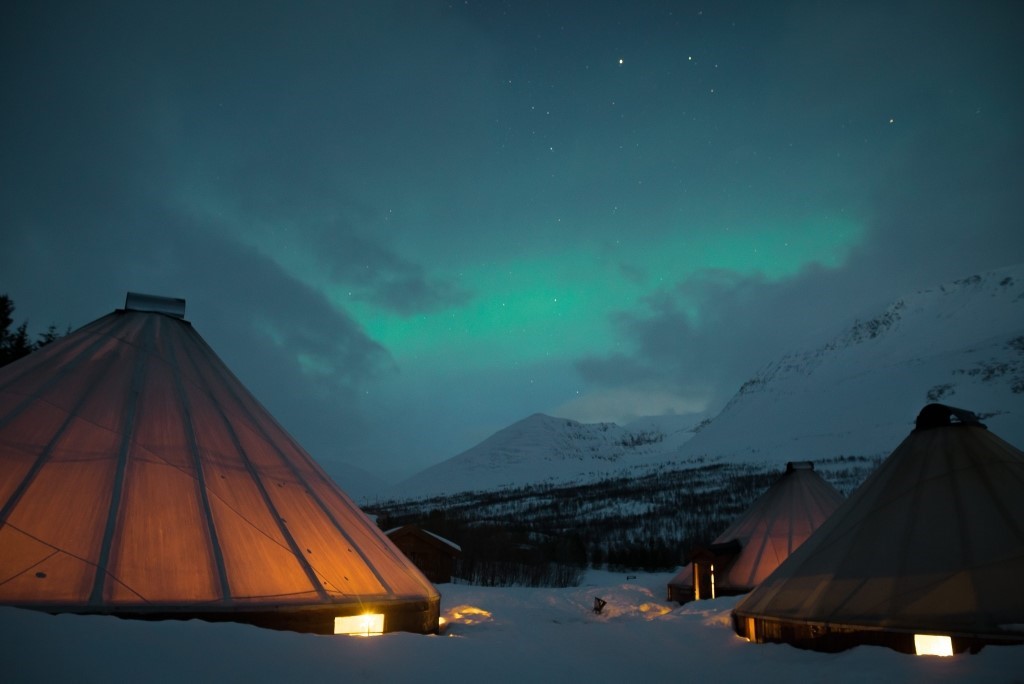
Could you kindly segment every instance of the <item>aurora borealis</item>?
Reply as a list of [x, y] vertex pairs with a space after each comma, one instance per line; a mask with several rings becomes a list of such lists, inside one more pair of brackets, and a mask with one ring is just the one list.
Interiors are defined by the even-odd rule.
[[208, 2], [11, 2], [0, 31], [3, 74], [0, 285], [36, 333], [49, 324], [77, 327], [121, 305], [127, 289], [187, 298], [189, 319], [273, 414], [322, 462], [345, 461], [391, 479], [441, 460], [534, 411], [589, 421], [717, 410], [759, 366], [910, 291], [1024, 259], [1021, 152], [1024, 9], [1016, 2], [506, 2], [417, 0], [331, 3], [215, 0]]

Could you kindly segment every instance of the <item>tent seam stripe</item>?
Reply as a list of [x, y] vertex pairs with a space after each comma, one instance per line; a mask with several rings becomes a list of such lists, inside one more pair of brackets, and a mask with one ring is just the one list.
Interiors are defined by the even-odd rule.
[[[296, 478], [302, 484], [324, 514], [359, 556], [365, 565], [377, 579], [381, 586], [389, 593], [394, 593], [394, 590], [364, 553], [360, 546], [356, 544], [347, 532], [327, 507], [315, 490], [297, 469], [294, 463], [280, 450], [275, 441], [270, 438], [261, 422], [256, 420], [251, 410], [241, 401], [232, 388], [232, 383], [225, 383], [232, 395], [255, 426]], [[297, 446], [284, 429], [279, 427], [281, 432], [290, 442], [293, 448]], [[304, 454], [305, 450], [298, 447], [295, 451]], [[222, 374], [225, 369], [218, 369]], [[307, 560], [302, 555], [303, 561]], [[360, 511], [355, 511], [361, 515]]]
[[[216, 527], [205, 479], [202, 460], [196, 438], [190, 403], [181, 378], [181, 367], [175, 349], [171, 348], [168, 355], [173, 366], [175, 386], [182, 408], [189, 448], [195, 469], [196, 488], [199, 494], [203, 511], [207, 521], [207, 533], [218, 572], [221, 595], [223, 600], [230, 603], [233, 599], [224, 557]], [[188, 356], [187, 350], [182, 349], [183, 353]], [[175, 325], [175, 330], [181, 330]]]
[[[246, 451], [242, 445], [236, 432], [221, 407], [215, 403], [214, 404], [245, 468], [256, 486], [269, 510], [281, 535], [286, 541], [293, 554], [298, 560], [311, 585], [320, 597], [326, 600], [330, 598], [316, 572], [305, 557], [283, 520]], [[212, 356], [214, 360], [219, 360], [209, 347], [204, 345], [199, 345], [206, 356]], [[238, 403], [238, 396], [230, 387], [230, 383], [224, 383], [232, 397]], [[207, 382], [206, 390], [210, 397], [214, 396]], [[209, 364], [217, 371], [218, 363]], [[194, 366], [196, 360], [187, 352]], [[196, 334], [197, 338], [201, 341], [201, 337]]]
[[[4, 525], [8, 517], [12, 512], [37, 475], [49, 460], [56, 444], [98, 384], [92, 381], [88, 386], [88, 390], [82, 394], [72, 409], [67, 412], [64, 420], [17, 487], [12, 493], [0, 511], [0, 528]], [[46, 384], [0, 421], [0, 427], [27, 408], [35, 400], [43, 401], [39, 394], [54, 383], [50, 382]], [[84, 355], [93, 351], [105, 341], [101, 337], [81, 352], [74, 364], [69, 364], [61, 374], [57, 374], [61, 377], [79, 364], [81, 359]], [[94, 377], [100, 375], [112, 364], [108, 362], [101, 370], [94, 373]]]
[[145, 346], [139, 349], [133, 374], [130, 398], [128, 404], [124, 430], [115, 473], [115, 479], [111, 494], [111, 503], [100, 549], [100, 555], [97, 565], [98, 571], [95, 577], [92, 591], [88, 603], [92, 605], [100, 605], [103, 600], [103, 591], [114, 538], [116, 531], [129, 455], [134, 435], [135, 424], [141, 390], [146, 374], [146, 357], [152, 346], [148, 336], [152, 334], [153, 323], [152, 319], [146, 319], [140, 336], [144, 337]]

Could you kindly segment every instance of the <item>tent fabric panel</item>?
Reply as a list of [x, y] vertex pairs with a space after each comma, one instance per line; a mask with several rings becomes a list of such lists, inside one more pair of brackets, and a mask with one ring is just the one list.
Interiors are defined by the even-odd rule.
[[[307, 554], [306, 559], [320, 577], [329, 591], [346, 595], [366, 594], [379, 595], [389, 592], [369, 565], [383, 560], [378, 553], [364, 561], [365, 549], [356, 550], [353, 543], [342, 534], [329, 519], [301, 485], [278, 483], [267, 487], [275, 507], [288, 522], [288, 528], [301, 553]], [[348, 526], [353, 527], [352, 520], [347, 520]]]
[[395, 545], [349, 498], [328, 480], [320, 478], [309, 485], [333, 518], [345, 526], [345, 532], [352, 542], [371, 559], [377, 572], [381, 575], [392, 593], [403, 596], [421, 595], [425, 592], [430, 596], [437, 595], [437, 590], [414, 564]]
[[781, 560], [776, 548], [776, 540], [772, 538], [772, 531], [767, 523], [763, 521], [758, 524], [752, 526], [747, 529], [740, 553], [725, 573], [716, 573], [716, 584], [722, 587], [724, 578], [726, 585], [750, 587], [755, 585], [758, 581], [758, 576], [766, 576], [769, 572], [768, 568], [775, 568]]
[[374, 558], [365, 557], [365, 551], [349, 538], [358, 527], [367, 524], [363, 518], [355, 519], [350, 514], [343, 518], [344, 526], [335, 525], [309, 489], [310, 481], [319, 481], [323, 476], [304, 452], [294, 447], [291, 440], [244, 389], [218, 387], [219, 406], [232, 412], [228, 417], [234, 427], [241, 451], [250, 462], [278, 514], [287, 521], [287, 528], [296, 546], [296, 553], [303, 553], [308, 564], [315, 572], [328, 592], [345, 596], [357, 594], [380, 595], [390, 593], [390, 587], [383, 583], [374, 566], [382, 560], [381, 554], [375, 551]]
[[195, 477], [188, 471], [174, 467], [136, 447], [129, 456], [122, 498], [103, 597], [112, 603], [136, 603], [142, 600], [149, 603], [212, 601], [220, 599], [219, 576], [208, 535], [208, 522], [198, 500]]
[[39, 470], [9, 515], [6, 522], [32, 535], [54, 548], [82, 558], [91, 563], [97, 563], [113, 480], [112, 463], [101, 455], [111, 436], [108, 432], [87, 424], [76, 422], [57, 446], [51, 458]]
[[282, 532], [282, 526], [287, 530], [288, 521], [269, 508], [251, 472], [238, 457], [220, 453], [212, 455], [203, 449], [205, 479], [213, 521], [231, 588], [232, 598], [272, 596], [315, 596], [318, 591], [300, 565]]
[[[207, 378], [219, 373], [223, 381], [210, 386], [210, 396], [231, 424], [242, 453], [253, 469], [259, 473], [259, 479], [281, 517], [288, 521], [287, 528], [295, 543], [297, 553], [303, 553], [329, 592], [349, 595], [352, 591], [385, 594], [397, 590], [390, 583], [397, 582], [412, 595], [435, 594], [436, 590], [422, 575], [347, 498], [327, 477], [319, 466], [288, 434], [203, 343], [201, 349], [208, 353], [192, 355], [192, 363], [199, 365], [208, 364]], [[338, 500], [348, 503], [336, 507], [327, 502]], [[370, 549], [376, 559], [369, 559], [366, 549]], [[381, 583], [382, 573], [387, 573], [388, 579]], [[301, 517], [307, 524], [295, 524]]]
[[0, 462], [3, 466], [0, 470], [0, 510], [7, 506], [10, 499], [21, 486], [24, 480], [38, 460], [55, 433], [66, 420], [67, 414], [55, 407], [39, 402], [34, 402], [30, 408], [14, 416], [0, 436]]
[[24, 445], [0, 444], [0, 461], [4, 466], [0, 471], [0, 510], [7, 506], [14, 505], [12, 499], [21, 486], [32, 469], [38, 458], [38, 451]]
[[[0, 443], [15, 443], [38, 447], [45, 446], [59, 427], [68, 419], [69, 412], [64, 410], [50, 402], [29, 399], [29, 396], [20, 392], [0, 391], [0, 402], [4, 402], [0, 410], [0, 420], [4, 420], [2, 437]], [[9, 413], [15, 410], [28, 401], [28, 405], [16, 413]]]
[[[157, 330], [145, 340], [150, 350], [143, 386], [137, 397], [123, 493], [109, 565], [111, 575], [104, 588], [105, 599], [115, 602], [162, 601], [175, 596], [184, 601], [208, 601], [218, 599], [221, 575], [214, 558], [209, 525], [201, 500], [190, 433], [170, 366], [160, 356], [166, 356], [167, 335]], [[180, 562], [182, 558], [191, 559], [187, 565]]]
[[[191, 421], [195, 439], [200, 451], [199, 457], [204, 469], [214, 467], [239, 472], [246, 471], [246, 464], [230, 431], [225, 424], [225, 420], [206, 394], [198, 388], [186, 386], [185, 390], [189, 401], [193, 408]], [[208, 487], [211, 478], [205, 477]]]
[[[265, 519], [265, 509], [238, 508], [230, 505], [222, 497], [212, 496], [210, 500], [211, 511], [218, 531], [233, 602], [243, 601], [256, 602], [273, 597], [275, 603], [285, 601], [318, 601], [318, 593], [297, 561], [292, 551], [276, 531], [276, 526]], [[221, 478], [211, 476], [215, 482]]]
[[16, 414], [0, 418], [5, 421], [4, 430], [0, 438], [0, 444], [9, 444], [37, 455], [53, 438], [62, 425], [67, 421], [69, 413], [51, 403], [35, 400]]
[[318, 590], [303, 570], [282, 531], [287, 529], [287, 518], [270, 509], [253, 471], [225, 423], [225, 419], [209, 394], [193, 383], [184, 387], [193, 409], [193, 420], [213, 521], [230, 584], [233, 597], [317, 594]]
[[247, 414], [233, 414], [231, 418], [241, 451], [252, 466], [260, 475], [267, 486], [282, 486], [286, 484], [302, 485], [302, 481], [299, 468], [291, 464], [275, 444], [265, 438], [252, 423]]
[[195, 460], [191, 444], [191, 429], [184, 412], [185, 408], [179, 398], [172, 370], [166, 363], [154, 362], [147, 367], [145, 386], [139, 401], [139, 415], [136, 419], [132, 437], [133, 442], [161, 460], [177, 468], [194, 471]]
[[979, 603], [978, 589], [970, 573], [965, 570], [951, 574], [917, 577], [913, 585], [904, 587], [902, 614], [907, 620], [916, 624], [925, 625], [934, 620], [950, 618], [957, 615], [966, 616], [976, 614]]
[[[297, 490], [306, 492], [295, 497], [295, 501], [313, 507], [309, 510], [316, 520], [322, 520], [323, 529], [333, 529], [339, 538], [338, 545], [327, 547], [342, 552], [342, 544], [347, 550], [334, 559], [339, 565], [332, 566], [351, 586], [354, 580], [350, 572], [354, 560], [369, 571], [363, 574], [370, 587], [377, 584], [385, 592], [403, 596], [436, 595], [436, 590], [415, 565], [398, 550], [394, 545], [358, 507], [326, 477], [319, 474], [319, 468], [310, 459], [309, 463], [317, 469], [306, 479], [304, 491], [301, 485], [292, 485]], [[324, 572], [321, 558], [313, 564], [319, 572]], [[272, 489], [272, 494], [283, 492], [287, 487]]]
[[[287, 547], [288, 543], [282, 533], [282, 527], [287, 525], [287, 519], [281, 521], [281, 516], [268, 508], [263, 495], [249, 470], [239, 464], [225, 465], [226, 458], [219, 457], [205, 461], [204, 468], [208, 496], [212, 506], [214, 500], [222, 503], [225, 510], [230, 510], [234, 516], [245, 522], [246, 526], [258, 531], [260, 535], [267, 538], [278, 546]], [[222, 523], [232, 524], [231, 520], [222, 520], [216, 511], [213, 511], [214, 526], [220, 531]], [[217, 535], [223, 538], [227, 533]], [[222, 546], [226, 540], [221, 539]]]
[[[76, 411], [76, 417], [119, 435], [124, 433], [128, 402], [133, 400], [132, 382], [136, 365], [139, 359], [135, 349], [104, 349], [100, 355], [108, 354], [117, 356], [116, 362], [110, 364], [100, 378], [94, 380], [85, 378], [95, 385]], [[70, 394], [63, 387], [47, 394], [45, 401], [57, 404], [70, 411], [74, 410], [75, 404], [82, 394]], [[86, 393], [84, 387], [80, 393]]]
[[[38, 475], [30, 489], [9, 516], [5, 523], [33, 536], [54, 549], [69, 553], [93, 563], [97, 563], [102, 533], [101, 521], [105, 519], [106, 511], [102, 504], [91, 496], [92, 492], [110, 488], [110, 475], [94, 464], [75, 464], [61, 469], [45, 468]], [[66, 486], [70, 480], [73, 489], [51, 496], [45, 489], [51, 485]], [[46, 511], [45, 517], [40, 518], [39, 511]]]
[[0, 603], [15, 605], [24, 604], [81, 604], [83, 596], [88, 596], [94, 581], [96, 566], [80, 558], [61, 552], [9, 525], [5, 525], [0, 530], [0, 547], [5, 551], [0, 557]]
[[[736, 539], [741, 542], [742, 550], [722, 576], [716, 578], [716, 586], [725, 591], [736, 589], [746, 590], [763, 582], [775, 569], [819, 527], [844, 500], [842, 495], [812, 470], [795, 469], [783, 474], [751, 507], [724, 532], [715, 539], [713, 543], [723, 543]], [[680, 582], [692, 587], [692, 575], [688, 578], [680, 577]]]
[[[309, 558], [318, 572], [325, 572], [325, 568], [331, 568], [335, 583], [340, 578], [353, 588], [360, 581], [365, 582], [366, 592], [374, 585], [382, 592], [404, 595], [420, 595], [425, 591], [432, 595], [436, 590], [409, 559], [405, 557], [363, 512], [323, 474], [318, 465], [283, 433], [274, 443], [290, 464], [305, 464], [305, 469], [295, 468], [288, 480], [295, 484], [280, 483], [269, 491], [275, 497], [289, 491], [292, 495], [291, 501], [308, 508], [311, 521], [320, 521], [306, 529], [328, 531], [339, 540], [334, 544], [323, 540], [317, 544], [327, 543], [326, 548], [337, 552], [331, 564], [323, 566], [324, 557]], [[363, 579], [358, 581], [352, 575], [354, 567]], [[296, 539], [303, 549], [302, 541], [297, 534]]]
[[285, 544], [273, 515], [266, 507], [266, 502], [253, 481], [252, 469], [245, 453], [241, 452], [228, 418], [222, 411], [223, 407], [216, 403], [215, 399], [205, 388], [194, 383], [186, 383], [184, 387], [186, 398], [192, 409], [192, 425], [196, 441], [200, 452], [199, 456], [205, 475], [204, 479], [211, 498], [219, 498], [241, 515], [251, 520], [263, 533], [271, 536], [276, 543]]
[[25, 401], [26, 395], [0, 389], [0, 421], [7, 420], [20, 404]]
[[[973, 586], [977, 596], [976, 611], [985, 617], [987, 623], [993, 625], [1021, 624], [1024, 613], [1024, 593], [1019, 588], [1020, 578], [1024, 578], [1024, 549], [1017, 549], [1015, 553], [1007, 551], [1003, 556], [973, 570], [972, 577]], [[1016, 591], [1011, 591], [1007, 596], [1007, 587], [1011, 585], [1017, 586]]]

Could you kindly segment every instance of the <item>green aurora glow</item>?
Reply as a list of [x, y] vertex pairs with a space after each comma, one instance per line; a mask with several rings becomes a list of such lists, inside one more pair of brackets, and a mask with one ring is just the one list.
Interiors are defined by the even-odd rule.
[[537, 256], [515, 255], [499, 261], [480, 248], [480, 260], [470, 264], [437, 263], [431, 276], [443, 278], [453, 273], [459, 287], [472, 294], [468, 302], [431, 313], [403, 316], [358, 296], [358, 289], [319, 277], [304, 263], [280, 263], [294, 275], [325, 293], [336, 306], [354, 316], [370, 337], [389, 350], [399, 364], [427, 362], [440, 365], [481, 366], [514, 362], [524, 364], [552, 358], [571, 358], [584, 352], [603, 353], [613, 349], [617, 341], [609, 316], [615, 312], [636, 310], [645, 296], [701, 270], [718, 269], [775, 280], [792, 276], [811, 263], [837, 268], [863, 235], [860, 225], [849, 220], [821, 219], [800, 224], [765, 227], [746, 231], [726, 230], [689, 236], [682, 232], [657, 244], [613, 244], [607, 247], [579, 246]]

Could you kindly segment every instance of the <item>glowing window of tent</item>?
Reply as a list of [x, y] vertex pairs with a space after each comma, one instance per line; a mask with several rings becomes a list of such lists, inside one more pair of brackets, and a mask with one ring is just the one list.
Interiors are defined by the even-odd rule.
[[372, 636], [383, 634], [384, 628], [384, 614], [363, 614], [353, 616], [335, 617], [334, 626], [334, 635]]
[[714, 565], [712, 563], [710, 566], [710, 579], [711, 597], [712, 599], [716, 598], [715, 587]]
[[947, 636], [934, 635], [914, 634], [915, 648], [916, 655], [952, 656], [953, 654], [951, 637]]

